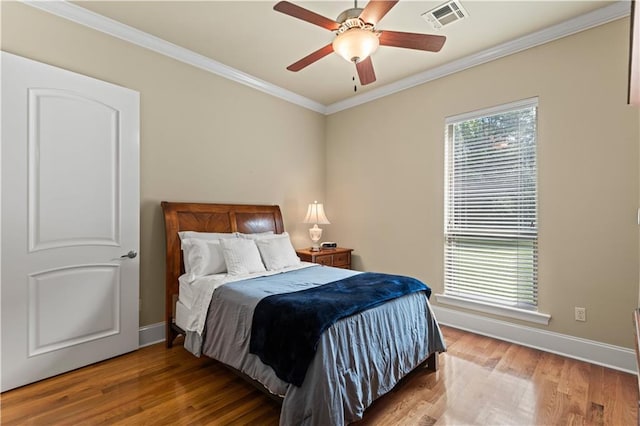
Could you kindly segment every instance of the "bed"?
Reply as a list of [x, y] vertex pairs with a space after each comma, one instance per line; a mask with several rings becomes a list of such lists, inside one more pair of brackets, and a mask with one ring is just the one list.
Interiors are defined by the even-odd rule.
[[[187, 280], [179, 231], [229, 234], [241, 233], [250, 238], [270, 233], [286, 235], [279, 206], [161, 202], [165, 223], [166, 253], [166, 345], [170, 348], [179, 335], [185, 336], [185, 347], [196, 355], [203, 354], [221, 362], [258, 386], [267, 394], [282, 401], [280, 425], [341, 425], [359, 420], [373, 401], [391, 390], [402, 378], [416, 368], [437, 369], [437, 354], [446, 350], [443, 338], [424, 291], [417, 291], [339, 320], [320, 335], [316, 352], [299, 386], [285, 381], [256, 355], [249, 351], [253, 315], [258, 305], [269, 295], [329, 286], [339, 280], [358, 279], [366, 275], [359, 272], [305, 263], [289, 266], [276, 271], [233, 277], [221, 273]], [[206, 312], [195, 320], [196, 305]], [[198, 289], [200, 296], [188, 294]]]

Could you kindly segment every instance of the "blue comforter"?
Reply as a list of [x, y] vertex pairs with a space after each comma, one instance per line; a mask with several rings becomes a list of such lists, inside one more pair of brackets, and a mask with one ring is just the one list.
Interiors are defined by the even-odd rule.
[[393, 299], [419, 291], [425, 291], [428, 297], [432, 291], [424, 283], [410, 277], [377, 273], [363, 273], [317, 287], [290, 293], [272, 295], [264, 298], [258, 303], [254, 311], [250, 343], [250, 352], [258, 355], [263, 362], [273, 368], [277, 376], [283, 380], [298, 386], [302, 385], [308, 367], [315, 354], [320, 335], [336, 321], [374, 307]]

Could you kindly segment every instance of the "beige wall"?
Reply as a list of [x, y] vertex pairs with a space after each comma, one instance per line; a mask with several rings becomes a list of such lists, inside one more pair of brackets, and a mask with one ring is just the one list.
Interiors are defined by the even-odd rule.
[[[436, 293], [443, 292], [444, 121], [445, 117], [535, 96], [539, 96], [539, 310], [553, 316], [547, 330], [632, 348], [631, 313], [638, 299], [638, 228], [636, 222], [639, 188], [638, 162], [639, 112], [626, 105], [629, 20], [624, 19], [458, 73], [327, 117], [327, 206], [331, 208], [332, 223], [327, 236], [355, 249], [355, 266], [362, 269], [412, 274], [428, 282]], [[587, 307], [587, 323], [574, 322], [574, 306]]]
[[307, 244], [306, 227], [299, 223], [306, 210], [306, 203], [324, 197], [324, 141], [325, 117], [318, 114], [182, 63], [24, 5], [2, 1], [2, 50], [117, 84], [141, 92], [141, 233], [140, 246], [142, 311], [140, 319], [141, 326], [164, 321], [164, 238], [163, 221], [159, 204], [160, 200], [279, 204], [283, 211], [286, 227], [300, 244]]
[[[631, 348], [630, 312], [637, 302], [640, 265], [636, 213], [640, 191], [639, 152], [640, 116], [625, 105], [628, 23], [625, 19], [487, 64], [324, 118], [320, 115], [157, 54], [21, 4], [2, 2], [2, 50], [135, 89], [141, 93], [141, 295], [143, 302], [141, 325], [163, 321], [164, 275], [163, 223], [158, 201], [169, 200], [280, 204], [295, 244], [306, 245], [306, 226], [299, 223], [308, 201], [323, 198], [332, 224], [324, 227], [326, 238], [356, 249], [355, 266], [362, 269], [404, 273], [423, 278], [437, 292], [443, 292], [443, 215], [444, 119], [448, 116], [539, 95], [540, 287], [540, 311], [552, 314], [549, 330]], [[573, 306], [587, 307], [588, 323], [573, 322]]]

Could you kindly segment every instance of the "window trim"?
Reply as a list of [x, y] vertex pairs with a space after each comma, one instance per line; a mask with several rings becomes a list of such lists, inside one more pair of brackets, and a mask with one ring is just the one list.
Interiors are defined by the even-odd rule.
[[[446, 294], [446, 287], [441, 294], [436, 294], [436, 300], [441, 303], [517, 319], [534, 323], [548, 325], [551, 316], [538, 311], [538, 303], [531, 309], [520, 308], [487, 301], [450, 294]], [[460, 122], [487, 116], [506, 113], [528, 108], [535, 108], [539, 111], [539, 97], [532, 97], [500, 105], [472, 111], [445, 118], [445, 154], [444, 158], [445, 164], [445, 184], [444, 201], [445, 211], [444, 236], [446, 242], [447, 234], [447, 211], [448, 207], [447, 198], [447, 189], [450, 184], [448, 171], [449, 163], [449, 127]], [[539, 228], [535, 238], [537, 243], [539, 236]], [[446, 273], [447, 266], [445, 264], [442, 273]], [[535, 284], [537, 292], [539, 288], [537, 279]], [[536, 205], [539, 206], [539, 202], [536, 195]], [[447, 245], [445, 241], [445, 258]], [[536, 139], [536, 151], [538, 143]], [[443, 276], [443, 287], [445, 285]]]
[[445, 122], [445, 126], [461, 121], [465, 121], [470, 119], [477, 118], [479, 114], [486, 115], [493, 115], [522, 109], [535, 106], [539, 106], [539, 97], [533, 97], [488, 108], [471, 111], [453, 116], [446, 117]]
[[449, 305], [500, 316], [507, 317], [538, 324], [548, 325], [552, 316], [538, 311], [521, 309], [512, 307], [494, 304], [471, 299], [467, 299], [457, 296], [442, 294], [435, 294], [436, 299], [439, 304]]

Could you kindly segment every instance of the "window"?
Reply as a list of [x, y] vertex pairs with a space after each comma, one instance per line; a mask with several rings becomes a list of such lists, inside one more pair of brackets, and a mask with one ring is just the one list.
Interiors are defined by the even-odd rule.
[[445, 256], [445, 295], [491, 305], [537, 311], [537, 175], [536, 152], [537, 98], [534, 98], [486, 110], [448, 118], [446, 124]]

